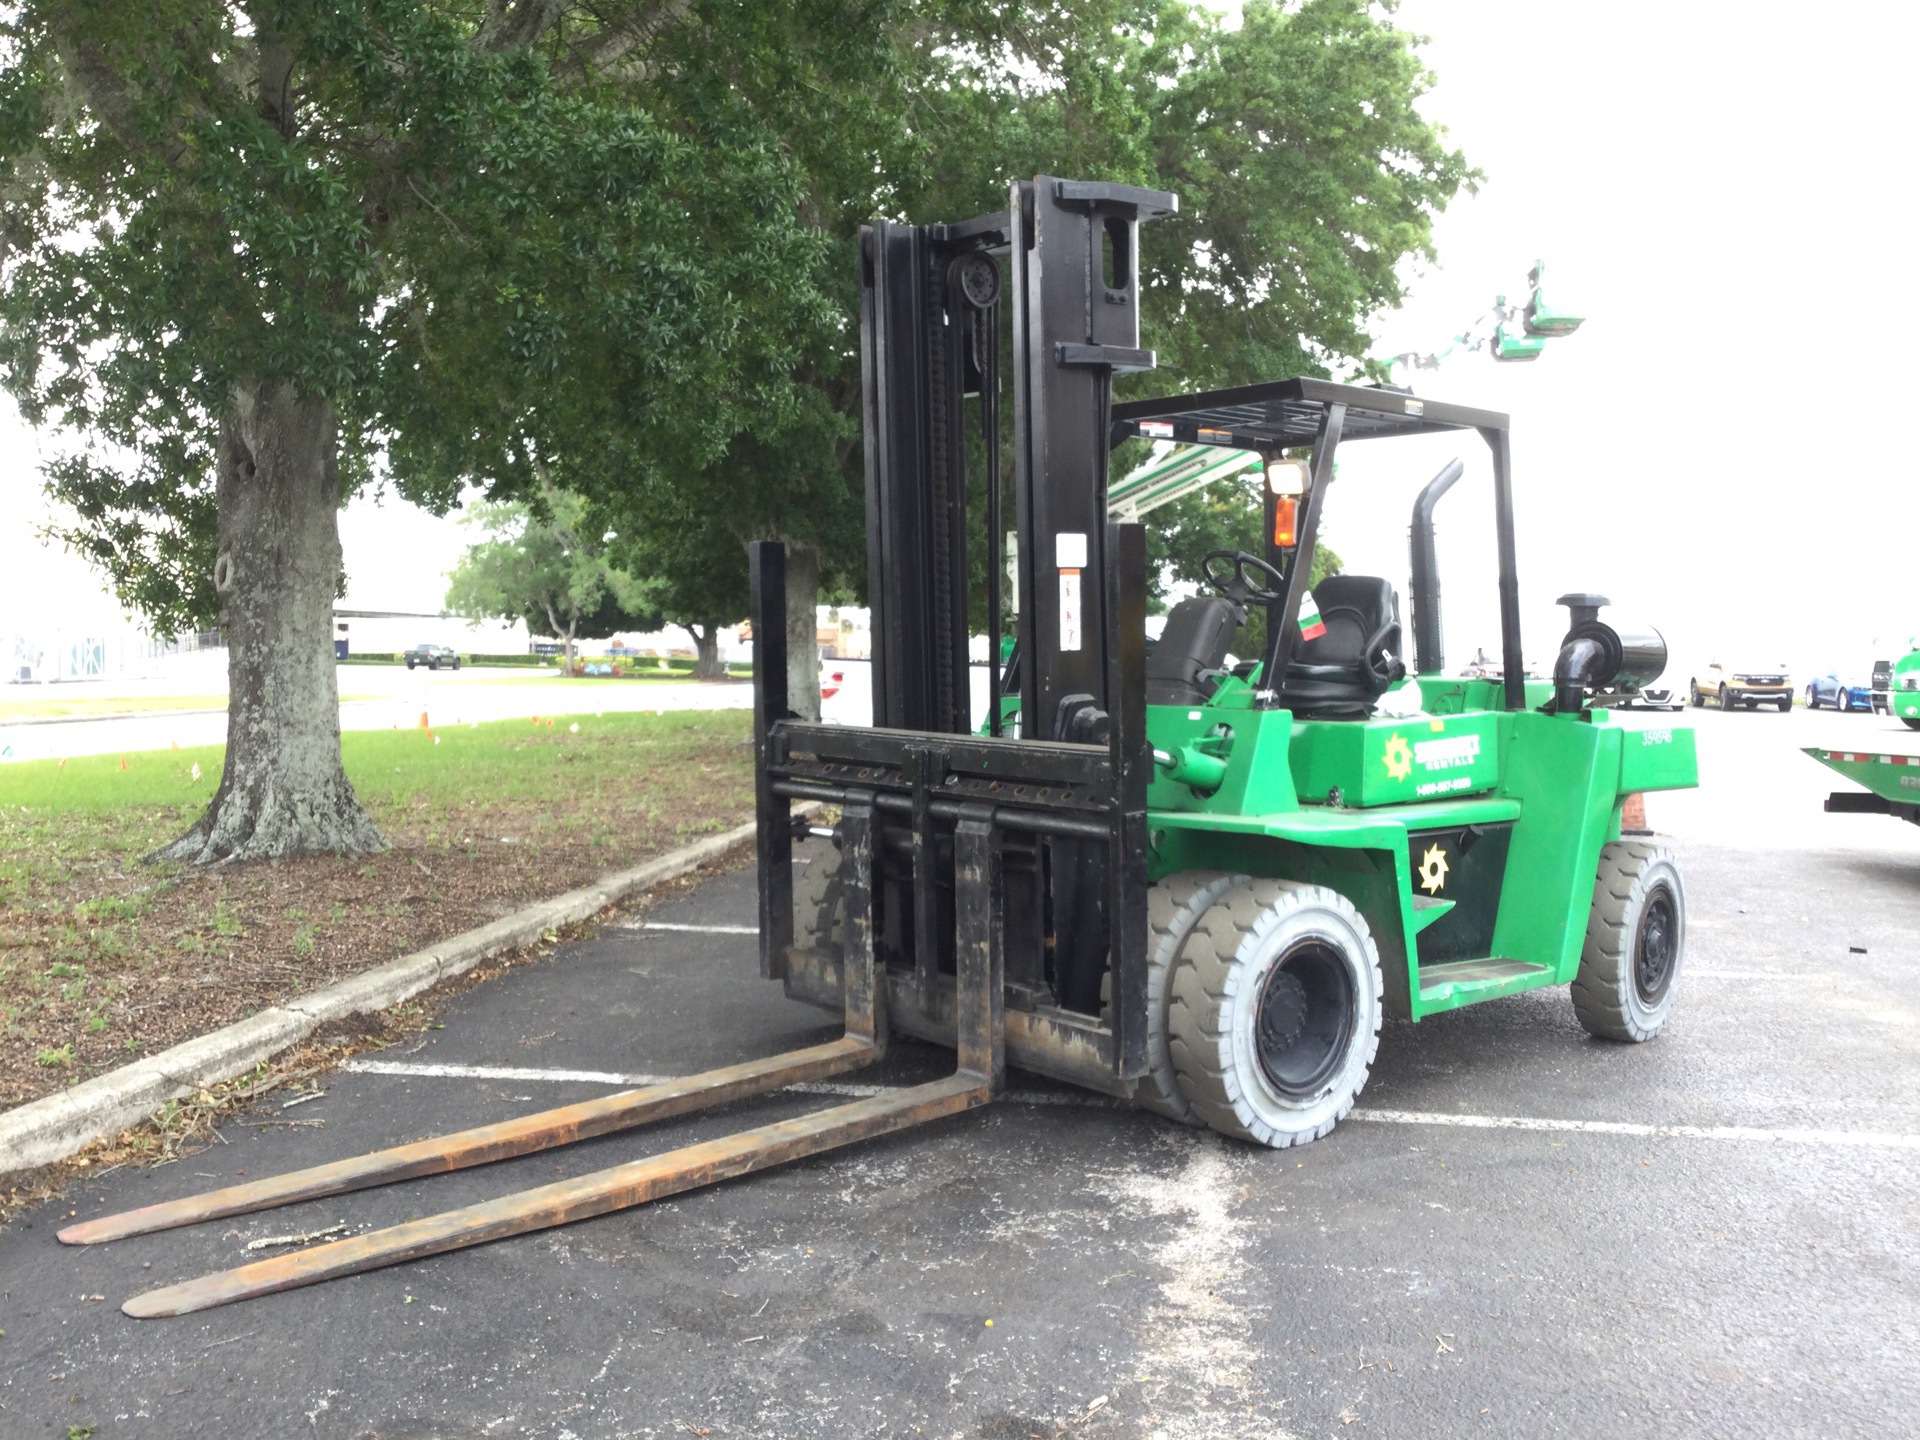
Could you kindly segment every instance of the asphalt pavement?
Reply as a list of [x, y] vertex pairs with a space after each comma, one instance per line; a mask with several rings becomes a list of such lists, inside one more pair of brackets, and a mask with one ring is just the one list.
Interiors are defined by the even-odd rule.
[[[1916, 748], [1881, 717], [1743, 713], [1632, 717], [1631, 724], [1698, 723], [1704, 789], [1648, 798], [1651, 822], [1674, 835], [1688, 887], [1689, 942], [1674, 1019], [1653, 1044], [1624, 1048], [1587, 1039], [1563, 991], [1518, 996], [1386, 1031], [1361, 1105], [1328, 1139], [1295, 1152], [1262, 1152], [1014, 1072], [1005, 1102], [924, 1128], [618, 1215], [178, 1319], [134, 1321], [116, 1308], [130, 1294], [258, 1257], [248, 1242], [348, 1223], [355, 1231], [507, 1193], [830, 1102], [817, 1087], [505, 1164], [79, 1251], [54, 1243], [58, 1224], [594, 1095], [639, 1074], [681, 1073], [832, 1037], [838, 1026], [755, 977], [751, 875], [730, 874], [646, 914], [647, 928], [612, 928], [463, 996], [417, 1044], [330, 1076], [325, 1099], [228, 1121], [222, 1144], [159, 1170], [118, 1170], [0, 1231], [0, 1437], [320, 1436], [367, 1440], [633, 1436], [1271, 1437], [1292, 1436], [1884, 1436], [1909, 1432], [1920, 1407], [1920, 934], [1920, 829], [1880, 817], [1822, 814], [1819, 796], [1846, 783], [1797, 752], [1806, 743]], [[906, 1041], [847, 1086], [895, 1086], [942, 1073], [952, 1055]]]

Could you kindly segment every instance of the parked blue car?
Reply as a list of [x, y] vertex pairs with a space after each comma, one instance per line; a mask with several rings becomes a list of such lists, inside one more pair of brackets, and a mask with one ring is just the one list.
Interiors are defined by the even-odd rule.
[[1871, 711], [1873, 707], [1871, 687], [1865, 684], [1843, 684], [1833, 672], [1809, 681], [1806, 690], [1806, 703], [1810, 710], [1827, 704], [1840, 711], [1860, 710]]

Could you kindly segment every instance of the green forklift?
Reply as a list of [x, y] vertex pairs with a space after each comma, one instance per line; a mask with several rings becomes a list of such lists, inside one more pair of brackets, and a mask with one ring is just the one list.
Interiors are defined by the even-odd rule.
[[[1659, 635], [1603, 620], [1604, 597], [1576, 593], [1550, 680], [1524, 676], [1506, 417], [1399, 392], [1302, 378], [1114, 404], [1113, 377], [1155, 368], [1139, 341], [1139, 226], [1177, 207], [1164, 192], [1043, 176], [1011, 186], [1007, 210], [945, 225], [872, 224], [861, 235], [864, 420], [870, 591], [875, 613], [871, 728], [797, 719], [786, 691], [784, 551], [771, 542], [752, 549], [759, 969], [793, 996], [843, 1016], [844, 1034], [820, 1045], [68, 1226], [63, 1242], [95, 1243], [530, 1153], [863, 1067], [905, 1034], [954, 1050], [952, 1074], [526, 1191], [154, 1290], [125, 1302], [134, 1316], [174, 1315], [621, 1209], [992, 1103], [1009, 1064], [1134, 1101], [1154, 1113], [1262, 1146], [1287, 1147], [1326, 1136], [1363, 1090], [1387, 1014], [1414, 1020], [1528, 990], [1567, 986], [1585, 1028], [1610, 1042], [1651, 1040], [1669, 1017], [1684, 957], [1684, 883], [1670, 851], [1622, 828], [1628, 796], [1697, 783], [1692, 730], [1616, 725], [1610, 709], [1657, 675], [1666, 658]], [[1345, 574], [1306, 583], [1341, 444], [1440, 433], [1477, 437], [1491, 451], [1504, 671], [1499, 680], [1444, 676], [1432, 510], [1462, 469], [1449, 465], [1415, 504], [1411, 607], [1417, 654], [1408, 674], [1398, 597], [1389, 579]], [[1115, 449], [1132, 438], [1259, 457], [1266, 497], [1262, 548], [1209, 556], [1210, 593], [1180, 601], [1149, 648], [1145, 535], [1109, 492]], [[977, 728], [968, 657], [980, 611], [989, 645], [986, 722]], [[1230, 658], [1255, 611], [1267, 622], [1258, 655]], [[1010, 399], [1013, 464], [1004, 478], [1002, 407]]]

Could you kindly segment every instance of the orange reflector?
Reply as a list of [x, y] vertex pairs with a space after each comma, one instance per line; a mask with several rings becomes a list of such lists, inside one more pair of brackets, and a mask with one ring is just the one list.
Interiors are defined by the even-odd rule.
[[1275, 497], [1273, 543], [1278, 548], [1293, 548], [1296, 543], [1296, 524], [1297, 502], [1294, 497]]

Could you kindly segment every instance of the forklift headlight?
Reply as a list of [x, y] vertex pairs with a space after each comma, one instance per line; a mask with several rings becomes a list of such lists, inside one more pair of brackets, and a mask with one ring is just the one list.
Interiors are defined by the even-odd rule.
[[1300, 497], [1305, 493], [1308, 476], [1307, 462], [1300, 460], [1269, 460], [1266, 464], [1266, 478], [1270, 494], [1283, 497]]

